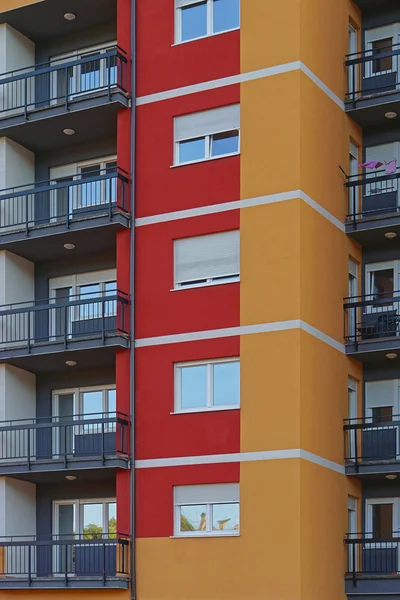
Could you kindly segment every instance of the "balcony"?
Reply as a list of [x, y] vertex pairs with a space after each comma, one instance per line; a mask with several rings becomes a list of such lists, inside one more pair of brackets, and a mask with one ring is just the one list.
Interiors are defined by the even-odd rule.
[[110, 363], [114, 361], [116, 348], [129, 348], [129, 297], [119, 290], [108, 290], [95, 296], [91, 292], [77, 296], [68, 295], [68, 288], [61, 297], [9, 305], [0, 307], [0, 363], [7, 363], [36, 372], [58, 368], [61, 363], [65, 363], [66, 358], [60, 362], [60, 353], [68, 352], [68, 359], [79, 360], [81, 368], [100, 368], [104, 363], [100, 362], [99, 353], [109, 357]]
[[374, 595], [382, 596], [391, 594], [400, 595], [400, 577], [399, 552], [400, 532], [395, 532], [387, 537], [381, 538], [368, 533], [359, 533], [349, 534], [345, 540], [347, 559], [347, 571], [345, 577], [345, 591], [348, 596], [356, 596], [363, 600]]
[[[115, 245], [115, 230], [130, 226], [129, 199], [130, 187], [128, 174], [120, 168], [106, 167], [55, 181], [43, 181], [0, 191], [0, 250], [9, 250], [34, 261], [45, 260], [50, 254], [55, 260], [62, 251], [64, 237], [68, 237], [68, 243], [72, 243], [83, 251], [100, 252]], [[87, 230], [101, 227], [101, 231], [93, 231], [89, 237]]]
[[378, 49], [375, 53], [371, 50], [347, 55], [345, 63], [348, 75], [348, 92], [345, 99], [346, 111], [351, 114], [352, 118], [363, 127], [374, 125], [385, 125], [385, 113], [399, 110], [400, 72], [400, 43]]
[[[130, 101], [128, 88], [129, 74], [128, 62], [124, 51], [114, 45], [89, 52], [84, 52], [0, 75], [0, 135], [9, 137], [34, 152], [53, 147], [59, 143], [59, 131], [72, 127], [78, 131], [82, 139], [111, 135], [114, 130], [112, 122], [119, 108], [129, 106]], [[57, 125], [48, 118], [57, 118]]]
[[399, 441], [400, 415], [394, 415], [390, 418], [386, 417], [374, 417], [346, 420], [344, 425], [345, 443], [345, 461], [346, 475], [375, 475], [400, 472], [400, 450]]
[[129, 584], [129, 562], [130, 544], [128, 536], [116, 533], [104, 536], [100, 533], [84, 533], [80, 535], [76, 534], [52, 536], [50, 540], [40, 536], [19, 536], [0, 539], [0, 590], [32, 588], [41, 589], [67, 588], [106, 588], [127, 589]]
[[346, 344], [346, 354], [365, 362], [383, 360], [386, 354], [400, 349], [400, 291], [377, 293], [349, 298], [345, 298], [344, 310], [345, 314], [345, 332], [344, 337]]
[[34, 482], [36, 473], [59, 472], [72, 471], [85, 469], [120, 468], [128, 468], [129, 452], [129, 421], [127, 416], [117, 413], [75, 415], [68, 417], [54, 417], [0, 422], [0, 476], [13, 475]]
[[399, 181], [400, 173], [386, 174], [384, 169], [369, 173], [362, 173], [349, 177], [346, 186], [348, 188], [350, 212], [346, 218], [346, 232], [359, 243], [382, 241], [384, 234], [390, 231], [398, 231], [400, 224]]

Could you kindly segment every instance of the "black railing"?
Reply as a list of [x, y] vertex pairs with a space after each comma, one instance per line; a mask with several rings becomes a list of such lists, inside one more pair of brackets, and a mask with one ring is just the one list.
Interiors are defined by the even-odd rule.
[[400, 532], [394, 532], [387, 537], [377, 537], [372, 533], [361, 533], [347, 534], [345, 542], [347, 557], [347, 569], [346, 576], [355, 580], [365, 576], [371, 578], [376, 578], [392, 576], [400, 578], [399, 557]]
[[38, 461], [57, 461], [66, 467], [71, 460], [99, 457], [104, 465], [106, 459], [117, 455], [128, 456], [129, 452], [129, 421], [126, 415], [115, 413], [109, 413], [77, 415], [66, 417], [55, 417], [17, 420], [0, 422], [0, 469], [6, 465], [19, 464], [26, 465], [28, 470]]
[[348, 188], [349, 200], [349, 213], [347, 216], [347, 221], [355, 221], [365, 218], [377, 218], [399, 212], [399, 184], [400, 172], [387, 175], [384, 169], [369, 173], [362, 173], [349, 177], [346, 186]]
[[392, 93], [399, 89], [400, 79], [400, 44], [395, 44], [380, 48], [379, 50], [369, 50], [362, 52], [347, 55], [345, 63], [348, 74], [348, 91], [346, 95], [346, 100], [350, 100], [355, 104], [361, 99], [368, 97]]
[[101, 170], [95, 170], [52, 181], [43, 181], [32, 184], [5, 189], [0, 191], [0, 236], [20, 231], [24, 232], [28, 236], [31, 231], [42, 227], [46, 229], [50, 226], [64, 224], [68, 230], [72, 222], [86, 220], [106, 214], [111, 222], [116, 213], [129, 214], [129, 178], [126, 172], [116, 167], [107, 167]]
[[345, 439], [345, 461], [352, 464], [357, 467], [361, 463], [382, 463], [395, 461], [399, 459], [398, 440], [398, 436], [400, 424], [400, 415], [393, 415], [389, 418], [387, 417], [368, 417], [357, 419], [350, 419], [346, 420], [344, 425]]
[[84, 52], [6, 73], [0, 75], [0, 119], [23, 114], [26, 118], [32, 111], [59, 105], [64, 105], [67, 109], [71, 102], [82, 98], [86, 95], [96, 93], [101, 91], [105, 92], [110, 100], [114, 90], [118, 89], [128, 94], [128, 64], [126, 53], [117, 46], [108, 46], [91, 52]]
[[400, 291], [394, 291], [390, 292], [386, 292], [363, 295], [344, 299], [345, 323], [345, 328], [344, 337], [346, 341], [357, 342], [364, 340], [372, 340], [398, 336], [400, 332], [399, 328], [400, 318]]
[[30, 350], [35, 346], [62, 342], [66, 348], [69, 342], [93, 338], [100, 338], [104, 344], [107, 338], [120, 335], [127, 336], [129, 331], [129, 302], [128, 295], [115, 289], [111, 289], [101, 293], [82, 293], [78, 296], [68, 296], [68, 290], [62, 289], [64, 297], [0, 306], [0, 352], [8, 348], [26, 348]]
[[130, 543], [127, 535], [116, 533], [103, 534], [87, 532], [80, 535], [73, 534], [52, 536], [49, 540], [42, 536], [20, 536], [0, 538], [0, 588], [12, 578], [19, 581], [24, 581], [29, 585], [35, 584], [35, 580], [42, 578], [48, 583], [51, 578], [65, 580], [66, 586], [71, 578], [92, 579], [98, 579], [105, 585], [112, 580], [129, 577], [129, 557]]

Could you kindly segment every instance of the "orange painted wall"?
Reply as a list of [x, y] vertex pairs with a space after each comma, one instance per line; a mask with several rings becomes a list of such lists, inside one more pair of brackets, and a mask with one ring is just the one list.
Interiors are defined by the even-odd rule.
[[0, 12], [4, 12], [25, 6], [26, 6], [40, 2], [45, 1], [43, 0], [1, 0], [0, 7]]

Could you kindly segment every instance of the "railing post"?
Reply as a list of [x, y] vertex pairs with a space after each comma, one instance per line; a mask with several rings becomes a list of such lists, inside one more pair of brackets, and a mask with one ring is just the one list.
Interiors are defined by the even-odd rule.
[[64, 468], [67, 468], [67, 425], [64, 425]]
[[[68, 545], [66, 542], [65, 547], [65, 586], [68, 587]], [[61, 546], [60, 547], [61, 549]]]
[[66, 87], [65, 104], [66, 110], [69, 110], [69, 92], [68, 85], [69, 87], [68, 72], [68, 66], [66, 66], [65, 69], [65, 77]]
[[24, 80], [24, 114], [25, 120], [28, 120], [28, 96], [27, 98], [28, 92], [28, 87], [27, 83], [28, 81], [28, 77], [25, 77]]
[[31, 587], [32, 582], [31, 563], [31, 546], [32, 545], [28, 544], [28, 586]]
[[104, 538], [103, 540], [103, 584], [104, 588], [106, 584], [106, 546]]
[[27, 433], [27, 467], [29, 471], [31, 466], [30, 461], [30, 429], [28, 426]]
[[357, 473], [359, 471], [358, 452], [358, 429], [356, 426], [355, 431], [355, 463]]
[[105, 461], [105, 444], [104, 433], [105, 435], [104, 428], [104, 420], [102, 420], [101, 427], [101, 447], [102, 463], [104, 467]]
[[353, 566], [352, 572], [353, 586], [356, 586], [356, 546], [355, 541], [353, 541], [352, 546], [352, 568]]
[[[113, 177], [112, 177], [108, 180], [110, 184], [111, 184], [109, 190], [109, 220], [112, 221], [112, 187]], [[117, 193], [118, 177], [117, 179], [116, 177], [116, 195]]]
[[[65, 186], [66, 192], [67, 205], [66, 210], [66, 228], [69, 229], [70, 229], [70, 210], [69, 203], [70, 187], [67, 185]], [[73, 209], [74, 198], [72, 198], [72, 207]], [[72, 186], [72, 195], [73, 193], [74, 188]]]
[[27, 330], [28, 353], [32, 352], [31, 351], [31, 312], [28, 308], [27, 314], [28, 314], [27, 326], [28, 332]]
[[68, 306], [66, 303], [64, 306], [64, 349], [67, 349], [67, 339], [68, 321]]
[[108, 54], [106, 57], [106, 70], [107, 74], [108, 90], [108, 97], [109, 103], [111, 100], [111, 73], [110, 62], [111, 64], [110, 58], [111, 58]]
[[356, 64], [353, 64], [352, 67], [352, 79], [353, 97], [353, 101], [354, 107], [356, 104]]
[[101, 300], [102, 316], [101, 314], [102, 324], [102, 343], [104, 346], [105, 342], [105, 316], [106, 302], [104, 296]]
[[29, 207], [28, 209], [29, 204], [28, 199], [28, 194], [25, 194], [25, 217], [26, 233], [26, 237], [30, 236], [29, 235], [29, 230], [28, 217], [28, 213]]

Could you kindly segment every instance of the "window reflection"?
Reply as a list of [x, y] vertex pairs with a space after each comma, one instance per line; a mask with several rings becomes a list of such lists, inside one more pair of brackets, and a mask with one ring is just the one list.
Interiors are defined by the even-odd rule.
[[240, 401], [240, 366], [238, 362], [224, 363], [216, 364], [213, 366], [214, 398], [214, 406], [231, 405], [239, 405]]
[[214, 504], [212, 508], [212, 512], [213, 516], [212, 525], [213, 530], [220, 531], [239, 531], [239, 503], [231, 504]]
[[205, 531], [207, 522], [206, 517], [207, 509], [206, 505], [189, 505], [185, 506], [180, 506], [180, 532], [201, 531]]
[[181, 369], [181, 405], [182, 409], [198, 408], [199, 407], [207, 407], [207, 365], [197, 365], [199, 366], [185, 367]]

